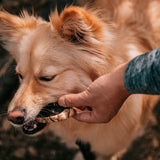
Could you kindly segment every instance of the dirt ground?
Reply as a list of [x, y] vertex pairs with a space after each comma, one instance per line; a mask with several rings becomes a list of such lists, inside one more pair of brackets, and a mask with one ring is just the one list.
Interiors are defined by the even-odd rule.
[[[6, 118], [7, 108], [9, 102], [15, 91], [18, 86], [18, 80], [16, 75], [14, 71], [15, 63], [6, 51], [0, 46], [0, 160], [72, 160], [78, 150], [69, 150], [64, 144], [60, 143], [59, 138], [54, 136], [53, 133], [48, 132], [43, 134], [36, 137], [28, 137], [24, 135], [21, 131], [16, 129], [9, 124]], [[150, 123], [147, 127], [143, 136], [142, 136], [135, 141], [128, 151], [122, 158], [119, 158], [119, 160], [160, 160], [160, 107], [160, 102], [155, 108], [153, 112], [156, 120], [157, 120], [157, 124]], [[59, 11], [66, 5], [66, 1], [69, 4], [73, 4], [77, 2], [62, 0], [34, 0], [30, 1], [24, 0], [0, 0], [0, 5], [8, 11], [12, 13], [18, 14], [24, 8], [30, 11], [34, 10], [36, 14], [42, 17], [47, 20], [50, 9], [53, 9], [57, 4]]]

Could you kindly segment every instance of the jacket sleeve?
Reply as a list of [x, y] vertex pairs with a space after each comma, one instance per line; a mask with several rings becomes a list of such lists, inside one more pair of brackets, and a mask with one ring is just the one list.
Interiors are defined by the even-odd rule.
[[126, 88], [129, 93], [135, 93], [154, 94], [160, 94], [160, 47], [152, 51], [146, 53], [137, 57], [130, 61], [126, 69], [124, 76], [124, 83]]

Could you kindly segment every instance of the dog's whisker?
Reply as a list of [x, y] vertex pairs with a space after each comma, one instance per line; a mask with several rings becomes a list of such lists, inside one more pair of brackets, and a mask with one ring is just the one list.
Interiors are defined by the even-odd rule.
[[52, 114], [53, 112], [50, 110], [40, 110], [43, 112], [47, 114], [48, 112], [48, 114]]
[[9, 113], [0, 113], [0, 116], [5, 116]]
[[44, 118], [43, 114], [39, 114], [38, 116], [42, 118]]
[[2, 110], [4, 109], [0, 110], [0, 116], [6, 116], [8, 114], [7, 110]]
[[46, 108], [42, 108], [43, 111], [47, 111], [52, 112], [52, 110]]

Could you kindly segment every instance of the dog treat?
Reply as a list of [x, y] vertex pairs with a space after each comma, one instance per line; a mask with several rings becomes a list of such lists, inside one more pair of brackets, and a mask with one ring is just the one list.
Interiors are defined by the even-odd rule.
[[59, 121], [66, 120], [71, 117], [75, 115], [76, 111], [72, 108], [67, 107], [69, 108], [64, 109], [64, 111], [59, 114], [55, 115], [52, 116], [52, 115], [48, 117], [36, 117], [35, 120], [40, 123], [56, 122]]

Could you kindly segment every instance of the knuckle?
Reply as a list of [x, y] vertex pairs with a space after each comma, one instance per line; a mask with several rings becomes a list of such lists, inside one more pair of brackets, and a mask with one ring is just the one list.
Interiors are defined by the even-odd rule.
[[70, 107], [74, 107], [74, 104], [71, 96], [67, 96], [69, 97], [66, 97], [65, 101], [66, 105]]

